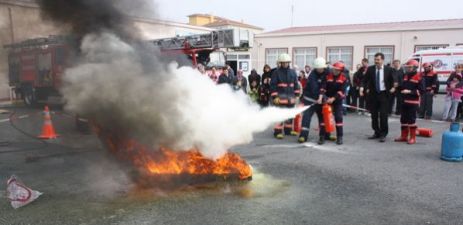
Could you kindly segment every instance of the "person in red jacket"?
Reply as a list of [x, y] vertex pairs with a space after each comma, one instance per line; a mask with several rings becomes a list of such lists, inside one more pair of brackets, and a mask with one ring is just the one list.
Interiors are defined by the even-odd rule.
[[437, 73], [435, 73], [433, 69], [433, 65], [430, 63], [423, 63], [422, 66], [424, 68], [424, 72], [422, 75], [425, 87], [425, 92], [422, 97], [421, 99], [420, 110], [420, 118], [431, 119], [433, 111], [433, 100], [434, 96], [438, 91], [438, 80]]
[[343, 72], [345, 68], [344, 63], [340, 62], [335, 62], [331, 68], [332, 70], [326, 77], [322, 82], [320, 91], [320, 95], [326, 96], [326, 103], [331, 105], [333, 110], [336, 126], [336, 133], [337, 135], [336, 142], [339, 146], [343, 144], [343, 100], [346, 96], [345, 94], [346, 88], [348, 84], [348, 80], [346, 76]]
[[420, 102], [420, 97], [424, 90], [424, 83], [421, 74], [417, 70], [419, 66], [418, 61], [414, 60], [409, 60], [405, 65], [406, 72], [404, 75], [402, 83], [399, 90], [403, 97], [403, 102], [401, 112], [401, 116], [400, 120], [401, 124], [401, 136], [394, 141], [399, 142], [408, 142], [408, 144], [416, 144], [416, 132], [417, 128], [416, 121], [416, 116], [417, 112]]

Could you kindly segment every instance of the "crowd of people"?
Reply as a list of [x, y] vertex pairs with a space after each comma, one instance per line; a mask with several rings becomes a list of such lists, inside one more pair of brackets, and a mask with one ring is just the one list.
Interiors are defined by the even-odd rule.
[[[218, 75], [215, 67], [208, 76], [218, 84], [228, 84], [236, 91], [242, 91], [249, 96], [251, 100], [263, 107], [273, 106], [285, 108], [292, 108], [298, 105], [310, 106], [307, 110], [302, 113], [302, 130], [296, 131], [292, 118], [277, 124], [274, 129], [274, 136], [278, 139], [283, 139], [285, 135], [299, 135], [298, 142], [303, 143], [308, 140], [312, 116], [316, 114], [318, 119], [319, 133], [318, 144], [323, 144], [327, 141], [335, 141], [339, 145], [343, 145], [343, 116], [350, 112], [354, 112], [371, 117], [371, 126], [374, 133], [369, 139], [376, 139], [381, 143], [385, 142], [389, 132], [388, 119], [392, 114], [400, 115], [401, 129], [401, 136], [394, 141], [412, 144], [416, 143], [416, 118], [431, 119], [433, 115], [433, 104], [434, 98], [439, 91], [439, 81], [431, 63], [425, 61], [421, 66], [423, 71], [419, 71], [420, 65], [417, 60], [410, 60], [403, 64], [398, 60], [394, 60], [392, 65], [385, 65], [384, 61], [385, 57], [383, 53], [377, 53], [374, 58], [374, 65], [370, 65], [369, 60], [365, 58], [358, 64], [354, 73], [350, 72], [342, 61], [338, 61], [331, 64], [321, 57], [314, 60], [313, 68], [307, 65], [303, 70], [297, 71], [290, 67], [291, 57], [287, 54], [279, 55], [277, 68], [273, 68], [268, 65], [264, 66], [262, 76], [254, 69], [246, 78], [240, 70], [236, 74], [228, 64]], [[446, 83], [445, 107], [442, 119], [446, 121], [455, 121], [462, 114], [463, 82], [463, 63], [455, 65], [455, 70], [449, 77]], [[335, 129], [327, 129], [323, 111], [323, 105], [329, 105], [334, 119]], [[206, 74], [204, 67], [198, 67], [202, 73]], [[336, 132], [336, 136], [331, 136], [331, 132]]]

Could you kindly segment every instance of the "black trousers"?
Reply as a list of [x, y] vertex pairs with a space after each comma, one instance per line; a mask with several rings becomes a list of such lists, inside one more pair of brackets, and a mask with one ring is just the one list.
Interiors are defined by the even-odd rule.
[[365, 109], [365, 97], [361, 96], [360, 97], [360, 92], [357, 90], [355, 90], [352, 96], [352, 106], [357, 107], [364, 109]]
[[388, 127], [389, 107], [390, 100], [389, 99], [389, 95], [386, 90], [379, 93], [375, 92], [370, 92], [368, 96], [368, 106], [370, 110], [372, 122], [372, 128], [377, 136], [386, 137], [389, 131]]
[[433, 94], [429, 92], [426, 92], [422, 97], [421, 95], [420, 111], [419, 115], [423, 118], [424, 117], [432, 117], [433, 111]]
[[397, 97], [396, 99], [396, 94], [391, 94], [389, 97], [389, 109], [388, 113], [391, 114], [393, 113], [393, 111], [395, 104]]
[[333, 111], [334, 113], [334, 117], [336, 125], [336, 133], [337, 137], [343, 137], [343, 107], [342, 102], [338, 102], [340, 103], [334, 103], [332, 106]]
[[401, 113], [402, 106], [403, 102], [403, 97], [401, 93], [396, 93], [396, 109], [395, 113], [398, 115], [402, 114]]
[[408, 104], [403, 104], [402, 107], [402, 112], [400, 120], [402, 126], [406, 126], [414, 128], [415, 126], [416, 128], [416, 116], [418, 108], [418, 105]]
[[[290, 134], [293, 129], [293, 119], [289, 119], [285, 121], [277, 124], [276, 124], [274, 128], [274, 136], [281, 134], [290, 135]], [[295, 105], [280, 105], [279, 108], [294, 108]]]
[[319, 128], [319, 134], [320, 136], [324, 135], [324, 128], [325, 130], [323, 119], [322, 110], [322, 106], [318, 104], [312, 106], [303, 113], [302, 126], [302, 131], [300, 135], [300, 137], [308, 138], [310, 130], [311, 119], [312, 119], [313, 114], [316, 114], [318, 118]]

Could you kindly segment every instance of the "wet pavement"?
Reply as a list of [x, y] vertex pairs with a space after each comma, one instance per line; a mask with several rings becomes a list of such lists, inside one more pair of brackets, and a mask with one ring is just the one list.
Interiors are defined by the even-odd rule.
[[[379, 224], [463, 224], [463, 164], [443, 162], [439, 158], [442, 133], [450, 124], [430, 121], [418, 121], [419, 126], [433, 129], [436, 135], [432, 138], [419, 138], [417, 144], [412, 146], [391, 141], [399, 134], [399, 118], [391, 118], [389, 141], [383, 144], [366, 139], [371, 133], [368, 117], [351, 114], [345, 118], [345, 144], [340, 147], [331, 142], [323, 146], [316, 145], [316, 131], [311, 131], [311, 140], [305, 145], [296, 144], [296, 137], [287, 137], [281, 141], [272, 139], [271, 131], [256, 134], [255, 140], [248, 145], [234, 147], [233, 151], [240, 153], [255, 169], [253, 180], [249, 182], [221, 182], [193, 187], [185, 187], [175, 190], [140, 189], [133, 185], [123, 170], [106, 151], [95, 136], [82, 134], [74, 130], [74, 119], [59, 109], [52, 114], [55, 127], [61, 136], [58, 140], [40, 142], [26, 135], [38, 135], [42, 122], [40, 110], [19, 107], [1, 108], [17, 112], [13, 123], [18, 129], [13, 128], [9, 122], [2, 122], [10, 114], [0, 114], [0, 177], [2, 191], [9, 176], [15, 173], [28, 186], [45, 194], [31, 204], [16, 210], [11, 207], [7, 199], [0, 200], [0, 224], [202, 224]], [[440, 115], [442, 100], [441, 96], [436, 106], [436, 118]]]

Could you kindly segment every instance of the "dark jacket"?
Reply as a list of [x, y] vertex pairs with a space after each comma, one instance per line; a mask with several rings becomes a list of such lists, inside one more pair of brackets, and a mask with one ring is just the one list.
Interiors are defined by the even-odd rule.
[[278, 68], [273, 72], [271, 80], [270, 89], [271, 94], [272, 98], [280, 98], [280, 105], [294, 105], [296, 102], [296, 98], [301, 95], [300, 88], [296, 72], [289, 68]]
[[[328, 70], [326, 68], [323, 73], [319, 74], [316, 70], [311, 70], [313, 71], [309, 74], [307, 82], [303, 92], [303, 96], [311, 99], [316, 100], [319, 98], [322, 82], [328, 74]], [[309, 105], [313, 104], [313, 102], [303, 98], [303, 101], [304, 105]]]
[[426, 72], [422, 73], [426, 92], [429, 92], [434, 91], [434, 93], [437, 93], [438, 91], [438, 78], [437, 73], [436, 73], [433, 71], [428, 71], [430, 72]]
[[237, 76], [236, 76], [233, 81], [233, 89], [236, 91], [241, 90], [245, 93], [247, 94], [247, 88], [248, 84], [246, 79], [247, 78], [243, 77], [241, 79], [241, 85], [238, 85], [238, 84], [240, 80], [240, 78]]
[[403, 98], [403, 104], [415, 105], [419, 105], [420, 103], [420, 97], [421, 93], [423, 93], [425, 89], [423, 80], [421, 74], [420, 74], [416, 72], [412, 72], [414, 73], [409, 73], [405, 74], [403, 78], [401, 87], [399, 89], [400, 91], [405, 90], [409, 90], [412, 92], [409, 94], [402, 94]]
[[363, 80], [367, 71], [368, 67], [363, 67], [354, 73], [353, 78], [352, 86], [355, 87], [361, 87], [363, 82]]
[[[367, 95], [370, 95], [377, 92], [376, 87], [376, 65], [375, 65], [368, 67], [367, 71], [365, 75], [362, 87], [364, 88], [365, 94], [369, 89], [369, 94]], [[389, 90], [393, 88], [394, 87], [394, 83], [397, 83], [397, 81], [394, 77], [393, 73], [393, 69], [391, 67], [384, 65], [384, 76], [385, 90], [387, 94], [389, 94]]]
[[231, 77], [224, 74], [221, 74], [218, 79], [218, 84], [227, 84], [232, 85], [233, 80], [231, 79], [233, 78], [229, 78]]
[[348, 85], [348, 80], [346, 76], [342, 73], [335, 77], [333, 73], [329, 73], [326, 77], [322, 82], [320, 90], [320, 93], [325, 95], [329, 98], [334, 97], [335, 101], [334, 100], [333, 104], [342, 104], [342, 100], [344, 99], [346, 94], [345, 92]]
[[261, 83], [261, 76], [258, 74], [257, 73], [255, 70], [252, 70], [250, 75], [248, 76], [249, 84], [250, 84], [254, 81], [258, 82], [257, 83], [257, 85], [260, 85]]
[[402, 84], [404, 76], [404, 72], [403, 68], [398, 69], [398, 70], [394, 68], [392, 69], [393, 71], [394, 80], [395, 79], [397, 80], [399, 87]]

